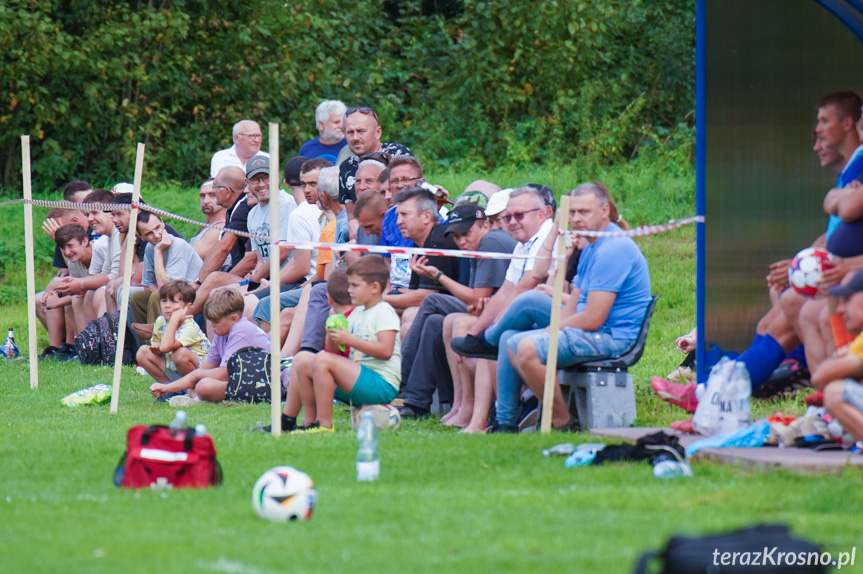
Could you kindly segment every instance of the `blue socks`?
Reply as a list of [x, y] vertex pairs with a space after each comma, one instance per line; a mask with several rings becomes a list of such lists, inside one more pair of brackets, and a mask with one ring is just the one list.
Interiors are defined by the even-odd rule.
[[773, 372], [786, 357], [786, 353], [780, 344], [769, 334], [757, 336], [750, 347], [736, 359], [745, 364], [749, 372], [753, 391], [758, 388], [769, 379]]

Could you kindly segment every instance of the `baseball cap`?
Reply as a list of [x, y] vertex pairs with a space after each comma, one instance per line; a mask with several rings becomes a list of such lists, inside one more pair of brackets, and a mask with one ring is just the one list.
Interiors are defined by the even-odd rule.
[[541, 184], [529, 183], [525, 185], [539, 192], [543, 199], [546, 204], [552, 207], [552, 209], [556, 211], [557, 205], [554, 195], [553, 190], [549, 187]]
[[499, 214], [506, 210], [506, 209], [510, 195], [513, 190], [512, 188], [507, 188], [496, 193], [489, 198], [485, 212], [486, 216], [494, 216]]
[[269, 174], [270, 159], [266, 156], [258, 154], [248, 160], [245, 169], [247, 178], [251, 178], [256, 175], [263, 173]]
[[467, 203], [473, 204], [483, 210], [487, 207], [488, 201], [488, 197], [482, 192], [478, 190], [472, 190], [470, 191], [466, 191], [459, 196], [455, 201], [455, 205], [459, 205]]
[[133, 184], [126, 182], [123, 182], [115, 184], [111, 190], [111, 192], [115, 195], [123, 193], [133, 193], [134, 188]]
[[295, 156], [288, 161], [285, 165], [284, 172], [284, 178], [289, 186], [295, 187], [300, 185], [300, 174], [302, 165], [310, 158], [302, 156]]
[[835, 297], [848, 297], [858, 292], [863, 291], [863, 270], [859, 270], [854, 275], [851, 280], [844, 284], [837, 285], [828, 288], [828, 292]]
[[484, 211], [476, 205], [469, 202], [457, 205], [449, 212], [447, 222], [448, 223], [445, 235], [453, 233], [467, 233], [477, 220], [486, 220], [487, 218]]

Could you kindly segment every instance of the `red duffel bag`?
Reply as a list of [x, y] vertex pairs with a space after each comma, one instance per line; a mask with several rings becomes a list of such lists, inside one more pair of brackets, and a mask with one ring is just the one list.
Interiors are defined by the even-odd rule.
[[194, 429], [175, 430], [161, 425], [148, 426], [144, 425], [135, 425], [127, 432], [127, 451], [121, 458], [114, 475], [115, 484], [124, 488], [204, 488], [222, 483], [221, 468], [216, 459], [216, 453], [211, 435], [196, 436]]

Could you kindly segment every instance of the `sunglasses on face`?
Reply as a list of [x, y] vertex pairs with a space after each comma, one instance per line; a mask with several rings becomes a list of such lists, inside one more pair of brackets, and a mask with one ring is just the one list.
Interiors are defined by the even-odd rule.
[[510, 222], [514, 220], [514, 221], [519, 222], [523, 221], [526, 215], [526, 214], [537, 211], [541, 211], [540, 207], [535, 209], [504, 215], [502, 217], [506, 222]]
[[378, 117], [374, 111], [371, 107], [352, 107], [346, 109], [345, 116], [346, 117], [356, 112], [364, 114], [372, 114], [377, 121]]

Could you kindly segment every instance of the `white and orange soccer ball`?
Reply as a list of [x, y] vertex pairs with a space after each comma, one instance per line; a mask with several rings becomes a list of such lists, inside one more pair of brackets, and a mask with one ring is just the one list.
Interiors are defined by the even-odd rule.
[[366, 411], [372, 411], [372, 419], [375, 425], [379, 429], [398, 429], [401, 424], [401, 416], [396, 407], [390, 404], [375, 404], [373, 405], [366, 405], [360, 408], [352, 407], [351, 414], [352, 428], [356, 430]]
[[289, 466], [279, 466], [268, 470], [257, 480], [252, 493], [252, 505], [255, 512], [259, 517], [275, 522], [281, 522], [304, 521], [310, 519], [316, 503], [317, 496], [312, 479], [305, 473]]
[[788, 271], [789, 283], [794, 290], [807, 297], [813, 297], [817, 294], [818, 283], [821, 279], [823, 272], [834, 267], [836, 261], [833, 255], [821, 248], [808, 247], [796, 254], [790, 263]]

